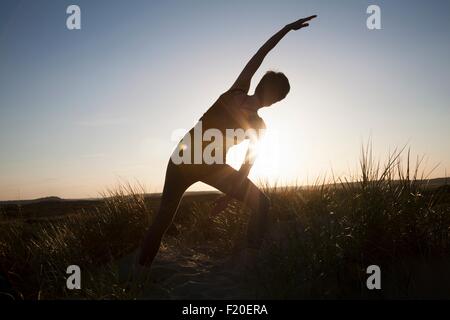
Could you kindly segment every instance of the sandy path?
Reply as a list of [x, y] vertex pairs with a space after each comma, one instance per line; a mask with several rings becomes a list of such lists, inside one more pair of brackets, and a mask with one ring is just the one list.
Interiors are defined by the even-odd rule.
[[[207, 248], [182, 249], [178, 248], [163, 248], [158, 255], [149, 271], [137, 273], [139, 278], [131, 283], [138, 283], [142, 288], [137, 295], [137, 299], [250, 299], [256, 297], [245, 284], [244, 273], [235, 262], [240, 260], [235, 257], [219, 258], [206, 254]], [[127, 280], [127, 274], [133, 272], [132, 267], [136, 251], [119, 261], [119, 277]]]

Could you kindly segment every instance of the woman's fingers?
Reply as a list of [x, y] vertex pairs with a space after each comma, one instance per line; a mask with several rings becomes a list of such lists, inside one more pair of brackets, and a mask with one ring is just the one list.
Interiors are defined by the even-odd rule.
[[308, 27], [309, 25], [308, 23], [304, 23], [297, 26], [295, 26], [291, 27], [295, 30], [298, 30], [305, 27]]
[[317, 17], [317, 15], [313, 15], [311, 16], [297, 20], [297, 21], [289, 25], [292, 29], [297, 30], [301, 29], [302, 28], [307, 27], [310, 25], [307, 22]]
[[314, 15], [307, 17], [301, 20], [305, 21], [303, 22], [309, 21], [317, 17], [317, 15]]

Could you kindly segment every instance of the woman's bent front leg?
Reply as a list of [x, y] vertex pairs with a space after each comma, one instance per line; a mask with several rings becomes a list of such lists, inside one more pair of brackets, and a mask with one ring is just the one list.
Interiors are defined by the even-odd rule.
[[269, 198], [249, 179], [247, 177], [243, 178], [240, 173], [229, 165], [216, 165], [210, 173], [200, 180], [216, 188], [227, 195], [241, 201], [250, 208], [252, 209], [252, 211], [247, 229], [247, 245], [252, 248], [259, 248], [266, 233], [268, 225], [270, 202]]

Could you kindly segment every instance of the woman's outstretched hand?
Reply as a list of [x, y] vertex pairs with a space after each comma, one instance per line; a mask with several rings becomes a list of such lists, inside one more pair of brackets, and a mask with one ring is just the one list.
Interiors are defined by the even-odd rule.
[[317, 15], [313, 15], [305, 18], [300, 19], [294, 22], [287, 25], [287, 27], [291, 30], [298, 30], [305, 27], [309, 26], [309, 21], [317, 17]]

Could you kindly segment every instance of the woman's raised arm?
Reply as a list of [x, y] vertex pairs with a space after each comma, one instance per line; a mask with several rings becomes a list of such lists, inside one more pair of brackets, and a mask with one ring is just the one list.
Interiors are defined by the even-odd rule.
[[251, 59], [244, 68], [232, 86], [231, 89], [239, 88], [248, 93], [250, 86], [251, 79], [258, 69], [266, 56], [279, 42], [289, 31], [293, 30], [297, 30], [306, 27], [310, 24], [306, 23], [317, 16], [315, 15], [309, 17], [300, 19], [292, 23], [285, 26], [268, 40], [257, 52]]

